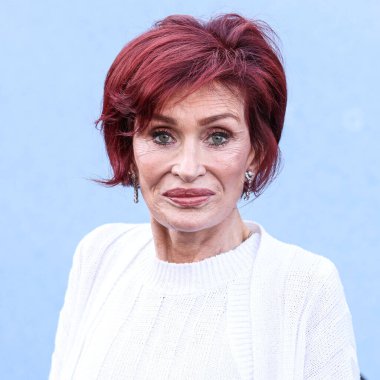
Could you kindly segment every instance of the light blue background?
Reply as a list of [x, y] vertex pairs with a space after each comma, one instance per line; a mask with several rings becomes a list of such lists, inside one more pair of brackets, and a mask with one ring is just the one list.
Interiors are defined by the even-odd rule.
[[131, 191], [121, 188], [105, 188], [86, 179], [108, 176], [109, 168], [101, 137], [93, 124], [100, 111], [103, 81], [111, 62], [125, 43], [163, 17], [175, 13], [186, 13], [204, 17], [232, 11], [267, 21], [280, 35], [289, 85], [289, 104], [282, 144], [284, 167], [281, 174], [261, 198], [241, 209], [244, 218], [259, 221], [275, 236], [329, 257], [339, 269], [353, 317], [361, 369], [369, 380], [380, 379], [379, 281], [380, 173], [379, 166], [380, 2], [376, 0], [356, 1], [295, 1], [291, 0], [229, 1], [196, 0], [187, 2], [163, 1], [62, 1], [2, 0], [0, 7], [0, 103], [1, 117], [0, 140], [1, 170], [0, 224], [1, 229], [0, 302], [0, 379], [43, 379], [47, 377], [58, 315], [62, 302], [74, 248], [81, 237], [95, 226], [114, 221], [139, 222], [148, 220], [148, 213], [142, 204], [133, 205]]

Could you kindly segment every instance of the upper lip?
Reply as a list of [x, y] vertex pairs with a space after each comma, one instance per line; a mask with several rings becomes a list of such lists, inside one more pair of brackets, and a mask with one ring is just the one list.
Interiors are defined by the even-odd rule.
[[163, 193], [164, 196], [171, 197], [184, 197], [182, 198], [189, 197], [190, 197], [210, 196], [215, 194], [216, 193], [211, 190], [206, 188], [188, 188], [190, 189], [182, 188], [174, 188]]

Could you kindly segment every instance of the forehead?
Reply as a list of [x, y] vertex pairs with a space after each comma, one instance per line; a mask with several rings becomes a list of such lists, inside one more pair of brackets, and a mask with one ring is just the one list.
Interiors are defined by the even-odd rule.
[[186, 113], [195, 117], [202, 116], [208, 116], [212, 114], [223, 113], [229, 112], [235, 114], [238, 118], [243, 117], [244, 113], [244, 107], [243, 98], [237, 89], [231, 89], [219, 84], [211, 84], [202, 87], [190, 93], [185, 90], [183, 90], [177, 93], [162, 106], [159, 112], [165, 115], [170, 113], [173, 117], [176, 114], [182, 115]]

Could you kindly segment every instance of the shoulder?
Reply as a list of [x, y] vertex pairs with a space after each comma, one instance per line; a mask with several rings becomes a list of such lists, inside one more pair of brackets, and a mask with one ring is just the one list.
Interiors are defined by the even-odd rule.
[[81, 239], [80, 244], [86, 245], [87, 244], [112, 243], [112, 241], [116, 240], [122, 237], [123, 235], [128, 234], [132, 235], [136, 233], [140, 233], [144, 231], [148, 233], [149, 224], [139, 224], [117, 223], [108, 223], [102, 225], [95, 228], [89, 232]]
[[116, 223], [108, 223], [95, 228], [84, 236], [79, 243], [78, 246], [82, 252], [89, 250], [97, 252], [104, 251], [122, 241], [128, 240], [132, 246], [141, 240], [148, 239], [151, 234], [149, 224], [138, 224]]
[[311, 270], [316, 272], [316, 275], [322, 276], [329, 275], [332, 271], [336, 270], [334, 263], [327, 258], [319, 254], [312, 252], [297, 245], [281, 241], [271, 235], [259, 224], [250, 222], [250, 228], [255, 230], [260, 233], [260, 242], [258, 254], [258, 259], [264, 263], [268, 263], [277, 264], [277, 267], [292, 268], [296, 271], [307, 271]]
[[259, 224], [253, 223], [251, 228], [255, 229], [259, 232], [261, 237], [254, 268], [255, 272], [255, 276], [265, 282], [269, 282], [275, 285], [280, 293], [289, 295], [310, 297], [311, 295], [316, 293], [328, 282], [334, 283], [337, 288], [341, 286], [338, 272], [334, 263], [329, 259], [323, 256], [309, 251], [297, 245], [284, 242], [277, 239], [272, 236]]
[[[350, 375], [352, 371], [357, 371], [357, 361], [355, 351], [355, 340], [352, 327], [351, 315], [346, 301], [343, 287], [336, 267], [332, 261], [327, 258], [309, 251], [296, 245], [283, 242], [273, 237], [260, 225], [254, 224], [250, 228], [259, 232], [261, 237], [253, 268], [251, 287], [251, 313], [254, 325], [261, 328], [253, 328], [253, 336], [258, 348], [255, 354], [264, 361], [274, 352], [270, 348], [279, 342], [286, 342], [282, 352], [288, 358], [287, 362], [304, 369], [305, 378], [314, 372], [315, 378], [329, 378], [328, 371], [338, 374], [335, 378], [355, 378]], [[268, 326], [268, 322], [271, 328], [267, 331], [263, 326]]]
[[131, 261], [144, 245], [151, 240], [151, 230], [149, 224], [108, 223], [100, 226], [87, 233], [80, 241], [75, 252], [73, 262], [73, 266], [80, 268], [80, 271], [93, 275], [98, 272], [100, 267], [109, 267], [110, 263], [116, 263], [121, 258], [126, 264]]
[[84, 307], [91, 293], [96, 293], [96, 289], [104, 287], [107, 282], [117, 278], [117, 274], [125, 269], [130, 265], [141, 250], [151, 239], [150, 224], [135, 224], [113, 223], [99, 226], [88, 233], [81, 239], [75, 251], [70, 272], [68, 289], [66, 293], [66, 298], [80, 298], [79, 304]]
[[273, 320], [281, 324], [283, 320], [287, 320], [290, 324], [294, 323], [296, 327], [300, 321], [310, 327], [310, 321], [323, 320], [333, 308], [339, 311], [339, 318], [349, 319], [350, 315], [343, 288], [338, 272], [334, 263], [327, 258], [309, 251], [298, 246], [280, 241], [268, 234], [259, 224], [258, 226], [261, 236], [260, 243], [255, 260], [251, 279], [251, 297], [256, 310], [261, 310], [263, 320]]

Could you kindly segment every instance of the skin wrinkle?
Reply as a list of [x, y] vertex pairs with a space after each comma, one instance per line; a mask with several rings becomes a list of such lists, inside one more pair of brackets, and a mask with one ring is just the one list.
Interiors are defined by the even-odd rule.
[[[225, 118], [229, 117], [233, 118], [239, 122], [240, 122], [240, 118], [232, 113], [223, 113], [223, 114], [207, 117], [203, 119], [198, 120], [198, 124], [202, 126], [221, 120]], [[152, 118], [154, 120], [160, 120], [171, 124], [176, 125], [176, 123], [175, 119], [169, 117], [164, 115], [158, 114], [154, 114]]]
[[[151, 220], [157, 255], [160, 259], [171, 262], [191, 262], [198, 261], [235, 248], [248, 236], [249, 231], [242, 221], [236, 206], [243, 190], [244, 174], [247, 169], [253, 170], [253, 161], [254, 153], [250, 143], [248, 126], [246, 125], [244, 105], [241, 98], [219, 84], [204, 87], [186, 96], [181, 93], [159, 110], [161, 116], [152, 121], [144, 131], [135, 134], [133, 138], [133, 150], [142, 194], [151, 214]], [[176, 187], [187, 188], [208, 188], [216, 193], [199, 206], [184, 208], [170, 201], [163, 193]], [[212, 133], [227, 131], [229, 136], [226, 143], [221, 145], [210, 145]], [[157, 131], [164, 131], [169, 142], [163, 146], [155, 141]]]

